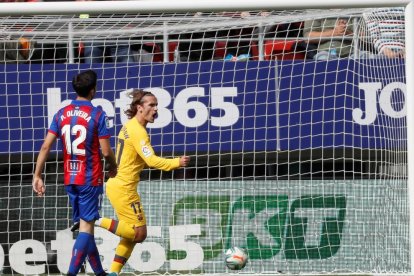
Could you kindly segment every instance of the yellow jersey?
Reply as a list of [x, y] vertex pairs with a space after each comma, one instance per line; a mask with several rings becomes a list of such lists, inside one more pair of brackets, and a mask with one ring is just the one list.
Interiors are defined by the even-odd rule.
[[160, 170], [169, 171], [180, 167], [179, 158], [169, 159], [160, 157], [155, 154], [150, 142], [150, 140], [146, 128], [140, 124], [136, 118], [132, 118], [123, 126], [119, 133], [117, 141], [116, 154], [118, 168], [118, 172], [115, 178], [109, 178], [108, 183], [113, 181], [129, 190], [136, 190], [140, 178], [140, 174], [145, 167], [155, 168]]

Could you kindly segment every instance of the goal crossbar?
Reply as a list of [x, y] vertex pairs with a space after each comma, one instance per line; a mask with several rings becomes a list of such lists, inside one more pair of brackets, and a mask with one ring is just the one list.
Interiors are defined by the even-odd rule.
[[253, 10], [279, 9], [283, 10], [302, 9], [320, 9], [327, 8], [331, 9], [348, 8], [382, 7], [399, 6], [405, 6], [412, 0], [367, 0], [363, 1], [353, 0], [344, 0], [332, 1], [328, 0], [310, 1], [303, 0], [299, 1], [274, 1], [274, 2], [263, 0], [254, 1], [246, 0], [237, 1], [237, 5], [231, 0], [222, 1], [218, 0], [202, 0], [198, 1], [184, 0], [171, 2], [167, 0], [150, 1], [146, 0], [144, 1], [93, 1], [77, 2], [75, 6], [73, 2], [54, 2], [52, 6], [47, 2], [35, 2], [28, 5], [24, 3], [0, 3], [0, 15], [6, 16], [11, 15], [36, 14], [52, 14], [85, 13], [93, 14], [100, 13], [129, 13], [170, 12], [188, 12], [211, 11], [230, 11]]

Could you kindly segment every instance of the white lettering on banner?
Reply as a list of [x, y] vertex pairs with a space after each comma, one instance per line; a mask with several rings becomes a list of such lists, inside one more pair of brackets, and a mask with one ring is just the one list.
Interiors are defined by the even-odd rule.
[[376, 96], [377, 92], [381, 89], [382, 84], [378, 82], [379, 83], [360, 83], [359, 88], [365, 92], [365, 102], [362, 98], [361, 101], [365, 103], [365, 117], [363, 120], [363, 110], [360, 108], [355, 108], [352, 113], [353, 118], [355, 122], [359, 124], [364, 125], [372, 124], [375, 120], [377, 115]]
[[[393, 82], [388, 84], [382, 89], [382, 83], [378, 82], [372, 83], [359, 83], [359, 88], [365, 92], [365, 99], [361, 99], [365, 106], [365, 118], [364, 115], [364, 111], [360, 108], [355, 108], [352, 113], [353, 119], [355, 122], [361, 125], [369, 125], [373, 123], [376, 119], [378, 114], [377, 105], [377, 93], [380, 92], [379, 101], [379, 105], [380, 107], [386, 115], [392, 118], [401, 118], [406, 116], [406, 106], [405, 102], [406, 96], [406, 87], [404, 83], [398, 82]], [[392, 98], [395, 91], [399, 91], [404, 94], [404, 99], [400, 100], [403, 102], [403, 106], [400, 110], [396, 110], [393, 106]]]
[[212, 108], [219, 109], [223, 110], [225, 112], [224, 116], [220, 117], [216, 117], [212, 116], [211, 121], [212, 125], [220, 127], [230, 126], [236, 123], [240, 117], [240, 113], [238, 107], [234, 103], [225, 101], [224, 97], [237, 97], [237, 87], [225, 87], [217, 88], [211, 87], [211, 93], [212, 97], [211, 100], [211, 104]]
[[[186, 251], [186, 258], [178, 260], [169, 260], [171, 270], [191, 270], [196, 268], [203, 264], [204, 255], [202, 247], [197, 243], [186, 239], [187, 236], [201, 236], [201, 224], [190, 224], [188, 225], [179, 225], [169, 226], [169, 250]], [[136, 245], [132, 254], [127, 263], [134, 269], [141, 272], [146, 272], [155, 271], [161, 268], [166, 262], [166, 250], [162, 244], [155, 241], [146, 241]], [[57, 251], [57, 263], [58, 269], [62, 272], [68, 271], [71, 257], [71, 250], [74, 244], [73, 233], [68, 229], [56, 232], [56, 240], [51, 240], [51, 249]], [[116, 248], [119, 241], [119, 237], [104, 229], [95, 228], [95, 238], [102, 260], [103, 267], [108, 270], [114, 257]], [[161, 226], [148, 226], [148, 240], [152, 238], [158, 238], [163, 241], [161, 230]], [[19, 250], [22, 253], [18, 255], [11, 255], [12, 250], [9, 258], [17, 258], [15, 267], [11, 267], [23, 275], [21, 266], [16, 264], [22, 260], [30, 261], [28, 257], [22, 259], [22, 255], [28, 256], [25, 251]], [[41, 252], [45, 256], [44, 261], [46, 261], [47, 254], [43, 244], [34, 240], [28, 240], [39, 244], [43, 247], [43, 251], [39, 250], [36, 252]], [[149, 253], [150, 256], [144, 261], [142, 257], [144, 253]], [[87, 272], [93, 272], [89, 264], [87, 266]], [[25, 249], [32, 246], [26, 241]], [[44, 273], [44, 271], [40, 271], [34, 274]], [[33, 271], [33, 266], [30, 266], [30, 271]], [[37, 261], [44, 260], [39, 257]], [[12, 265], [12, 260], [9, 261]], [[23, 241], [17, 242], [22, 243]]]
[[[75, 241], [73, 238], [73, 233], [68, 229], [57, 232], [56, 236], [56, 240], [51, 240], [51, 249], [56, 251], [57, 255], [57, 266], [60, 272], [67, 272], [69, 268], [71, 258], [72, 250]], [[104, 229], [96, 227], [95, 230], [95, 238], [97, 245], [98, 250], [102, 259], [102, 263], [105, 268], [109, 268], [113, 259], [115, 252], [116, 247], [119, 242], [119, 237]], [[88, 262], [87, 261], [87, 273], [94, 273]]]
[[[94, 232], [95, 239], [100, 256], [103, 267], [106, 269], [110, 268], [112, 262], [114, 257], [116, 248], [119, 242], [120, 238], [112, 233], [104, 229], [95, 226], [95, 234]], [[88, 261], [87, 264], [86, 272], [93, 273], [93, 271]], [[151, 233], [149, 228], [148, 232]], [[67, 270], [62, 270], [65, 271]]]
[[[186, 122], [186, 126], [191, 127], [198, 127], [202, 125], [207, 121], [208, 117], [208, 111], [207, 106], [200, 102], [196, 101], [190, 101], [190, 98], [195, 97], [203, 97], [205, 96], [204, 92], [204, 88], [198, 87], [194, 87], [192, 88], [187, 88], [181, 91], [176, 97], [174, 103], [174, 110], [175, 116], [179, 122]], [[188, 115], [190, 110], [194, 110], [194, 115], [192, 118]]]
[[[208, 122], [210, 114], [209, 110], [220, 110], [221, 116], [211, 116], [211, 126], [226, 127], [231, 126], [239, 120], [240, 116], [240, 112], [236, 104], [225, 98], [233, 98], [237, 96], [237, 87], [211, 87], [209, 106], [198, 100], [206, 97], [205, 88], [201, 87], [188, 87], [179, 92], [175, 97], [173, 105], [173, 109], [175, 117], [179, 123], [186, 127], [198, 127]], [[153, 87], [143, 89], [152, 92], [158, 99], [158, 119], [153, 123], [148, 124], [148, 128], [161, 128], [170, 124], [173, 120], [173, 114], [169, 107], [172, 101], [172, 96], [167, 90], [157, 87]], [[115, 99], [115, 107], [110, 101], [101, 98], [92, 100], [93, 105], [97, 106], [101, 106], [109, 118], [108, 122], [110, 127], [114, 127], [115, 108], [120, 108], [120, 115], [121, 123], [124, 124], [128, 119], [124, 113], [129, 107], [131, 100], [128, 95], [133, 90], [131, 89], [120, 92], [119, 99]], [[60, 88], [47, 88], [48, 110], [48, 123], [50, 125], [54, 115], [59, 109], [70, 104], [71, 100], [65, 100], [61, 103], [61, 92]]]
[[[192, 224], [190, 225], [181, 225], [169, 226], [169, 232], [170, 236], [169, 243], [170, 244], [169, 249], [171, 251], [177, 250], [186, 252], [186, 258], [178, 260], [170, 259], [170, 270], [190, 270], [195, 269], [203, 264], [204, 255], [202, 247], [198, 243], [186, 240], [187, 236], [201, 236], [201, 226], [198, 224]], [[166, 255], [164, 247], [160, 244], [156, 242], [147, 242], [137, 244], [128, 262], [129, 265], [134, 269], [141, 272], [149, 272], [158, 270], [163, 266], [166, 260]], [[150, 226], [148, 229], [148, 236], [150, 237], [161, 238], [161, 226]], [[142, 255], [146, 252], [150, 255], [148, 260], [143, 261]]]
[[[232, 237], [240, 237], [243, 239], [248, 236], [249, 233], [252, 233], [257, 239], [261, 245], [275, 247], [280, 247], [278, 240], [273, 238], [271, 234], [266, 227], [266, 223], [271, 218], [280, 213], [279, 208], [268, 208], [256, 213], [254, 217], [252, 217], [249, 211], [241, 208], [237, 209], [233, 215], [233, 221], [238, 222], [232, 224]], [[242, 240], [236, 240], [235, 243], [243, 244], [245, 242]]]
[[[406, 116], [406, 106], [405, 102], [406, 96], [406, 85], [403, 83], [399, 82], [395, 82], [387, 85], [382, 89], [380, 96], [379, 102], [381, 107], [385, 114], [391, 117], [392, 118], [401, 118]], [[392, 105], [392, 100], [393, 92], [397, 90], [400, 91], [404, 94], [404, 100], [403, 98], [404, 103], [403, 107], [399, 110], [395, 110], [393, 106]]]
[[[61, 102], [61, 92], [60, 88], [48, 88], [47, 91], [48, 123], [49, 127], [56, 112], [60, 109], [70, 104], [72, 100], [68, 99]], [[115, 110], [111, 102], [105, 99], [98, 98], [91, 101], [94, 106], [101, 106], [106, 113], [108, 117], [115, 117]], [[108, 118], [107, 125], [113, 128], [114, 124], [113, 119]]]
[[[141, 272], [149, 272], [158, 270], [164, 264], [166, 260], [166, 256], [165, 249], [157, 242], [146, 241], [136, 245], [132, 254], [127, 263], [134, 269]], [[161, 230], [161, 226], [148, 226], [148, 237], [158, 238], [162, 238]], [[142, 255], [147, 252], [150, 256], [146, 261], [143, 260]]]
[[177, 260], [171, 259], [170, 262], [170, 269], [175, 271], [186, 270], [193, 270], [202, 265], [204, 258], [204, 253], [202, 247], [198, 243], [186, 240], [186, 236], [201, 236], [201, 229], [200, 224], [193, 224], [191, 225], [177, 225], [169, 227], [170, 239], [170, 250], [185, 251], [186, 253], [186, 259]]
[[50, 126], [53, 119], [53, 117], [57, 111], [61, 108], [70, 104], [71, 100], [65, 100], [61, 103], [61, 89], [59, 88], [47, 88], [47, 96], [48, 124], [47, 128], [48, 127]]
[[[47, 261], [47, 252], [45, 246], [40, 241], [34, 240], [22, 240], [17, 242], [10, 248], [9, 255], [9, 260], [11, 268], [15, 271], [20, 274], [26, 275], [31, 274], [41, 274], [45, 273], [45, 264]], [[28, 265], [27, 262], [34, 262], [38, 263], [40, 262], [44, 262], [43, 264], [33, 265]], [[28, 248], [32, 248], [32, 253], [28, 253], [26, 252]]]
[[58, 231], [56, 235], [56, 240], [52, 240], [51, 243], [51, 249], [56, 251], [57, 253], [57, 265], [58, 269], [62, 272], [67, 272], [69, 268], [72, 253], [72, 249], [75, 241], [73, 239], [73, 233], [69, 230], [71, 229], [65, 229], [67, 230]]
[[[150, 87], [144, 89], [152, 92], [158, 99], [158, 119], [153, 123], [148, 124], [148, 128], [162, 128], [170, 124], [173, 120], [173, 111], [175, 117], [180, 124], [186, 127], [198, 127], [210, 121], [212, 126], [221, 127], [228, 127], [234, 125], [240, 118], [240, 111], [236, 104], [229, 99], [237, 96], [237, 87], [210, 87], [210, 98], [208, 106], [198, 99], [206, 97], [205, 88], [201, 87], [188, 87], [179, 92], [175, 97], [172, 110], [169, 107], [172, 101], [172, 96], [167, 90], [157, 87]], [[352, 118], [357, 124], [364, 125], [369, 125], [375, 122], [378, 115], [377, 101], [384, 114], [392, 118], [401, 118], [406, 116], [406, 105], [405, 103], [406, 87], [404, 83], [400, 82], [392, 82], [383, 87], [381, 82], [360, 82], [358, 88], [365, 92], [365, 97], [361, 99], [362, 106], [352, 110]], [[121, 92], [119, 98], [115, 100], [114, 106], [109, 100], [101, 98], [93, 99], [92, 102], [95, 106], [101, 106], [108, 116], [108, 125], [111, 129], [114, 125], [115, 108], [120, 108], [120, 120], [123, 125], [128, 119], [124, 112], [129, 106], [131, 99], [127, 96], [133, 89], [129, 89]], [[48, 123], [50, 124], [55, 113], [61, 108], [69, 104], [72, 100], [65, 100], [61, 102], [61, 92], [60, 88], [47, 88], [48, 112]], [[393, 97], [396, 91], [400, 91], [404, 95], [404, 99], [401, 99], [402, 108], [397, 111], [393, 105]], [[220, 110], [221, 116], [210, 115], [210, 110]], [[377, 93], [380, 93], [378, 102], [377, 99]]]
[[337, 217], [338, 215], [339, 209], [333, 208], [297, 208], [294, 215], [295, 217], [300, 218], [302, 217], [308, 220], [306, 224], [307, 225], [306, 234], [304, 238], [305, 245], [308, 247], [318, 247], [320, 244], [320, 238], [323, 231], [323, 224], [326, 218], [331, 217]]
[[[204, 88], [200, 87], [190, 87], [184, 89], [177, 94], [174, 101], [173, 106], [174, 115], [179, 123], [186, 127], [198, 127], [208, 122], [209, 114], [209, 107], [196, 99], [206, 97]], [[231, 126], [237, 122], [241, 116], [237, 105], [230, 101], [225, 101], [225, 97], [237, 97], [237, 87], [211, 87], [210, 100], [210, 109], [214, 110], [218, 109], [224, 112], [224, 116], [211, 116], [211, 126], [226, 127]], [[155, 122], [148, 124], [148, 128], [161, 128], [166, 126], [172, 122], [172, 114], [168, 107], [172, 100], [171, 95], [167, 90], [160, 88], [147, 88], [143, 90], [152, 92], [158, 98], [158, 110], [159, 116]], [[188, 113], [193, 110], [193, 117]], [[195, 98], [195, 100], [191, 100], [191, 98]]]

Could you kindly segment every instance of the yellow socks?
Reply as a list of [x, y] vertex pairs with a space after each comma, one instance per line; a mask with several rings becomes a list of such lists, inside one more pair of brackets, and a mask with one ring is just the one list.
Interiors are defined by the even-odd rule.
[[109, 231], [122, 238], [117, 246], [114, 259], [111, 265], [110, 271], [114, 272], [119, 274], [125, 264], [131, 255], [133, 250], [136, 243], [133, 241], [135, 237], [135, 233], [134, 226], [123, 221], [118, 221], [113, 219], [107, 218], [101, 218], [95, 222], [95, 226], [96, 225]]
[[121, 270], [129, 258], [132, 253], [133, 250], [136, 243], [130, 241], [122, 238], [116, 249], [115, 256], [110, 268], [110, 272], [115, 272], [119, 274]]
[[134, 226], [123, 221], [118, 221], [113, 219], [107, 218], [101, 218], [95, 222], [95, 226], [96, 225], [109, 231], [122, 238], [129, 239], [127, 240], [133, 241], [135, 237], [135, 233]]

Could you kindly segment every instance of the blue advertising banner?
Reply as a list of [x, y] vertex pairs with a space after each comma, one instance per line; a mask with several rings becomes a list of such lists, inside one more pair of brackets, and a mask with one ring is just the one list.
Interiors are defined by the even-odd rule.
[[[99, 75], [98, 92], [93, 103], [102, 107], [110, 119], [113, 145], [120, 127], [127, 119], [123, 112], [129, 105], [128, 91], [134, 88], [150, 89], [159, 99], [159, 117], [149, 130], [154, 148], [163, 152], [173, 152], [177, 154], [183, 152], [223, 152], [293, 150], [346, 147], [377, 149], [392, 148], [405, 148], [405, 78], [404, 63], [400, 63], [385, 67], [381, 60], [371, 60], [361, 64], [351, 60], [337, 60], [328, 62], [278, 61], [225, 62], [217, 61], [196, 63], [146, 64], [100, 64], [92, 67]], [[35, 65], [0, 65], [0, 106], [1, 110], [0, 139], [0, 154], [38, 152], [53, 114], [61, 107], [76, 97], [71, 84], [72, 77], [82, 70], [89, 69], [87, 64], [57, 64]]]

